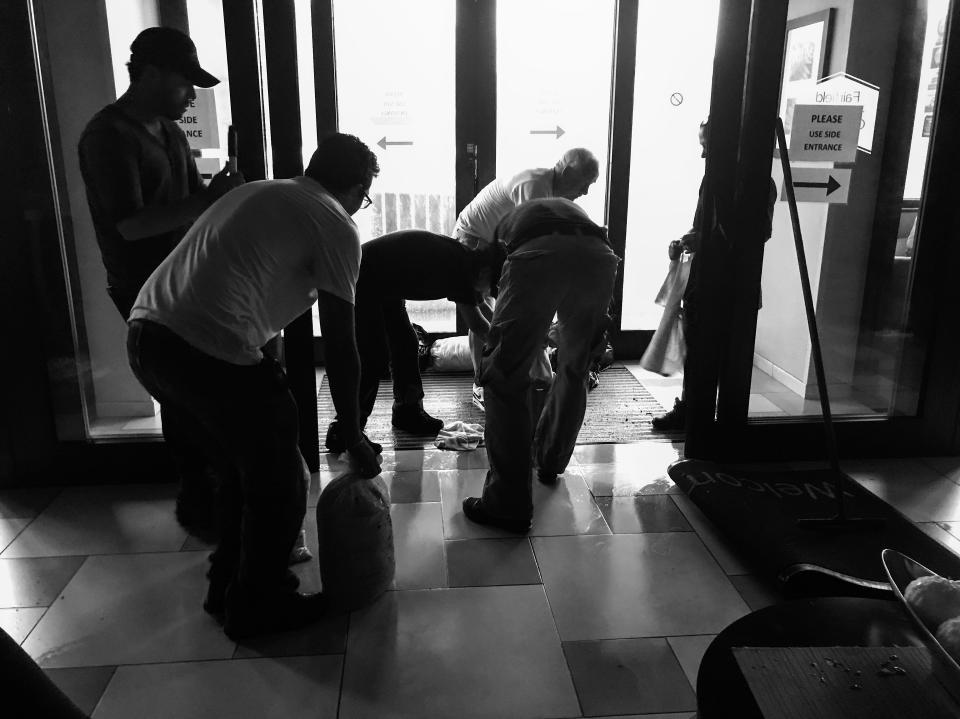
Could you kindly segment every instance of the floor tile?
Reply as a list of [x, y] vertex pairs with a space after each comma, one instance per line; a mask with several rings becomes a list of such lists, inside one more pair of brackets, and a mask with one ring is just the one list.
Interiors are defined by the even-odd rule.
[[56, 487], [41, 487], [39, 488], [29, 488], [7, 489], [0, 490], [0, 518], [8, 519], [17, 518], [25, 518], [30, 519], [35, 517], [48, 506], [62, 488]]
[[751, 574], [729, 575], [730, 580], [752, 611], [758, 610], [782, 602], [786, 599], [782, 593], [775, 585], [773, 581]]
[[650, 534], [623, 534], [607, 536], [535, 537], [532, 541], [549, 601], [563, 641], [716, 633], [749, 611], [747, 606], [696, 535], [690, 532]]
[[772, 402], [762, 394], [756, 394], [752, 392], [749, 396], [748, 407], [748, 414], [752, 417], [762, 417], [787, 416], [786, 412]]
[[618, 461], [617, 463], [599, 464], [581, 464], [578, 468], [594, 496], [599, 497], [621, 496], [625, 497], [658, 494], [672, 494], [680, 491], [666, 473], [668, 465], [648, 465], [638, 466]]
[[232, 657], [235, 647], [214, 620], [203, 611], [201, 604], [205, 593], [207, 560], [205, 552], [175, 552], [171, 553], [98, 556], [89, 557], [23, 644], [23, 648], [43, 667], [94, 666], [225, 658]]
[[583, 479], [574, 472], [567, 472], [554, 486], [547, 486], [534, 479], [533, 484], [533, 493], [534, 513], [530, 532], [530, 536], [548, 536], [586, 534], [609, 534], [610, 530], [601, 512]]
[[610, 528], [615, 534], [631, 533], [694, 531], [669, 495], [649, 495], [632, 497], [597, 497], [596, 501]]
[[336, 717], [337, 699], [341, 676], [342, 656], [328, 656], [248, 659], [229, 661], [185, 662], [119, 667], [109, 684], [94, 715], [94, 719], [124, 719], [135, 716], [139, 719], [209, 719], [213, 717], [229, 717], [233, 719], [260, 719], [264, 717]]
[[936, 521], [960, 521], [960, 485], [951, 481], [922, 461], [913, 459], [890, 459], [886, 460], [861, 460], [844, 462], [844, 468], [848, 474], [862, 485], [915, 522]]
[[466, 519], [462, 512], [462, 500], [469, 496], [480, 496], [486, 475], [486, 469], [477, 469], [454, 472], [444, 472], [440, 478], [442, 512], [445, 538], [449, 540], [456, 539], [472, 539], [496, 537], [516, 537], [516, 534], [474, 523]]
[[116, 666], [102, 666], [100, 667], [80, 667], [57, 669], [45, 669], [44, 672], [64, 694], [72, 700], [80, 709], [88, 714], [92, 715], [103, 693], [115, 672]]
[[339, 717], [343, 719], [414, 717], [442, 719], [553, 717], [579, 716], [579, 706], [542, 587], [535, 586], [461, 588], [429, 591], [390, 592], [369, 608], [352, 614]]
[[[583, 481], [572, 469], [555, 486], [547, 487], [534, 479], [533, 484], [534, 515], [530, 532], [531, 536], [543, 536], [577, 534], [609, 534], [610, 530]], [[481, 495], [487, 470], [468, 470], [444, 474], [441, 478], [441, 495], [445, 539], [475, 539], [497, 537], [516, 537], [516, 534], [468, 521], [462, 512], [462, 501], [465, 497]]]
[[0, 609], [0, 628], [20, 645], [47, 610], [43, 607], [31, 607], [29, 608], [8, 608]]
[[0, 518], [0, 552], [2, 552], [32, 520], [29, 518]]
[[487, 469], [489, 465], [485, 449], [481, 448], [476, 450], [462, 452], [436, 449], [414, 450], [398, 450], [392, 453], [384, 452], [382, 468], [386, 471], [458, 470]]
[[396, 564], [395, 587], [399, 589], [428, 589], [446, 586], [446, 563], [444, 553], [443, 523], [440, 503], [418, 503], [414, 504], [397, 504], [391, 506]]
[[512, 538], [447, 541], [446, 553], [448, 584], [453, 587], [519, 585], [541, 583], [539, 572], [529, 539], [525, 537]]
[[46, 607], [52, 603], [84, 562], [85, 556], [13, 559], [0, 559], [0, 607]]
[[585, 716], [591, 716], [628, 713], [675, 712], [696, 709], [695, 696], [666, 640], [662, 638], [630, 638], [601, 641], [564, 642], [563, 647]]
[[709, 645], [717, 634], [707, 635], [679, 636], [667, 637], [667, 641], [675, 654], [691, 687], [695, 691], [698, 670], [703, 656]]
[[439, 474], [438, 470], [424, 470], [422, 471], [383, 471], [380, 476], [384, 479], [389, 491], [391, 503], [396, 504], [405, 503], [440, 502]]
[[686, 495], [680, 494], [671, 494], [671, 498], [719, 564], [728, 575], [750, 574], [753, 570], [747, 559], [724, 538], [716, 527]]
[[960, 556], [960, 522], [917, 522], [917, 526], [927, 534], [959, 556]]
[[662, 442], [642, 442], [626, 444], [601, 444], [579, 445], [575, 448], [573, 456], [579, 464], [597, 464], [622, 463], [626, 469], [634, 468], [645, 475], [655, 472], [665, 472], [666, 466], [680, 458], [680, 443]]
[[954, 482], [960, 484], [960, 457], [925, 457], [921, 460], [933, 469]]
[[3, 558], [168, 551], [178, 551], [183, 544], [187, 535], [174, 518], [174, 506], [177, 489], [176, 484], [143, 484], [139, 485], [74, 487], [64, 489], [53, 501], [2, 553]]

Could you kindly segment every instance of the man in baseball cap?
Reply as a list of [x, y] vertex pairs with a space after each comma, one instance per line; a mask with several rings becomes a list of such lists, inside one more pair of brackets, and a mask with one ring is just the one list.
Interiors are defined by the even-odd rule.
[[[195, 45], [184, 33], [169, 27], [151, 27], [142, 32], [133, 40], [128, 67], [130, 85], [120, 98], [100, 110], [88, 123], [79, 142], [79, 161], [95, 232], [106, 272], [107, 292], [125, 322], [142, 285], [183, 237], [196, 218], [225, 193], [244, 182], [240, 172], [223, 169], [204, 186], [186, 137], [177, 122], [196, 99], [195, 86], [210, 87], [219, 81], [199, 65]], [[177, 504], [177, 518], [189, 531], [209, 539], [215, 528], [213, 481], [205, 448], [196, 445], [194, 428], [174, 410], [161, 403], [163, 431], [182, 485]]]
[[200, 66], [195, 45], [187, 35], [173, 28], [165, 27], [152, 27], [141, 32], [132, 43], [130, 65], [152, 65], [160, 69], [173, 70], [179, 73], [195, 87], [208, 88], [218, 84], [219, 80]]

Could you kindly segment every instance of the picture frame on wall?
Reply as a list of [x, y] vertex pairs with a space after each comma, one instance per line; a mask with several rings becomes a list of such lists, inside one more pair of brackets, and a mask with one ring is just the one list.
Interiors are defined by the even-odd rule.
[[816, 82], [828, 74], [829, 50], [833, 10], [827, 9], [787, 21], [781, 84], [780, 107], [780, 116], [783, 120], [785, 133], [789, 136], [792, 125], [793, 108], [798, 104], [808, 104], [814, 101]]

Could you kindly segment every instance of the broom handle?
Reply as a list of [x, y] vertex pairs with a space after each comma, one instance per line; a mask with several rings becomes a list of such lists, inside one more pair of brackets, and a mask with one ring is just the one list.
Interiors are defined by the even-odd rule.
[[[789, 207], [797, 256], [807, 321], [825, 430], [826, 445], [831, 469], [841, 475], [836, 441], [828, 397], [822, 356], [808, 271], [803, 244], [790, 165], [782, 120], [778, 116], [776, 128], [784, 179], [784, 187]], [[837, 489], [839, 516], [844, 517], [843, 487], [838, 483]]]

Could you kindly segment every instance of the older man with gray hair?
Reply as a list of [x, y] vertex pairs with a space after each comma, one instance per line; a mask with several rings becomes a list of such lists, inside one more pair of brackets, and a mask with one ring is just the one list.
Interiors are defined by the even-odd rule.
[[[593, 153], [584, 148], [574, 148], [565, 152], [553, 168], [528, 169], [505, 179], [497, 178], [484, 187], [460, 213], [455, 226], [455, 236], [462, 243], [475, 249], [480, 243], [494, 242], [494, 232], [499, 222], [510, 212], [523, 203], [534, 199], [559, 198], [574, 200], [587, 194], [590, 186], [599, 178], [599, 164]], [[469, 337], [474, 374], [478, 372], [483, 345], [487, 338], [470, 330]], [[494, 300], [486, 294], [480, 308], [488, 325], [492, 317]], [[473, 388], [473, 401], [479, 408], [484, 409], [482, 390], [475, 382]], [[462, 314], [476, 309], [472, 306], [468, 307], [457, 305]]]

